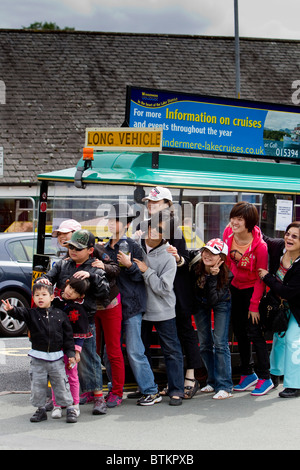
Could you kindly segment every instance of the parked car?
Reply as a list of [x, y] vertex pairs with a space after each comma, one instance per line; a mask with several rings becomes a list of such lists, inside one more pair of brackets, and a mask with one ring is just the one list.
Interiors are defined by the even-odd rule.
[[[22, 335], [26, 330], [26, 325], [10, 317], [3, 308], [1, 300], [8, 299], [13, 306], [30, 306], [31, 302], [32, 269], [33, 257], [36, 246], [36, 234], [32, 232], [23, 232], [21, 233], [1, 233], [0, 236], [0, 334], [3, 335], [13, 337]], [[45, 252], [55, 255], [56, 251], [51, 238], [46, 238], [46, 247]]]

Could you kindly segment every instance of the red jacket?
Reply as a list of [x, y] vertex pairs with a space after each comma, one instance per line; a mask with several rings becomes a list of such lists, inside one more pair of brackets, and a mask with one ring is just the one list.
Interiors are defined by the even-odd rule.
[[252, 232], [253, 240], [250, 246], [237, 264], [231, 259], [230, 254], [233, 238], [233, 233], [231, 227], [229, 226], [224, 230], [223, 239], [228, 246], [229, 252], [227, 259], [227, 263], [233, 275], [232, 285], [239, 289], [254, 287], [253, 294], [250, 301], [249, 311], [258, 312], [259, 302], [264, 292], [265, 286], [264, 282], [259, 279], [258, 272], [258, 268], [268, 269], [268, 250], [267, 245], [262, 238], [261, 232], [258, 226], [255, 226]]

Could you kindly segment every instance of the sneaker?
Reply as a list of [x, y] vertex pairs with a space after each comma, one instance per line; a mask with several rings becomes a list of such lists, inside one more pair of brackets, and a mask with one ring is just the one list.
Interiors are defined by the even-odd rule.
[[70, 408], [67, 408], [66, 422], [69, 423], [77, 423], [77, 414], [74, 408], [72, 407], [68, 407]]
[[46, 420], [47, 420], [47, 416], [46, 409], [44, 408], [38, 408], [30, 419], [31, 422], [40, 422]]
[[274, 385], [274, 388], [277, 388], [279, 386], [280, 382], [280, 376], [278, 376], [271, 374], [271, 379]]
[[45, 403], [45, 408], [47, 412], [50, 411], [52, 411], [54, 407], [54, 406], [53, 402], [51, 398], [48, 398], [46, 404]]
[[251, 395], [256, 396], [260, 396], [264, 395], [270, 390], [275, 387], [271, 379], [259, 379], [254, 390], [251, 393]]
[[122, 397], [120, 397], [116, 395], [111, 392], [110, 392], [106, 400], [107, 407], [112, 408], [121, 405], [122, 401]]
[[54, 419], [60, 419], [62, 416], [62, 411], [61, 407], [54, 407], [52, 413], [51, 412], [51, 417]]
[[151, 395], [152, 394], [144, 395], [137, 401], [138, 406], [139, 405], [144, 406], [154, 405], [155, 403], [159, 403], [162, 399], [159, 392], [158, 393]]
[[80, 405], [86, 404], [94, 401], [94, 394], [91, 392], [84, 392], [80, 397]]
[[258, 378], [256, 374], [254, 372], [253, 374], [247, 375], [242, 375], [240, 380], [239, 384], [233, 387], [233, 390], [236, 391], [245, 391], [258, 382]]
[[77, 405], [73, 405], [73, 408], [75, 411], [77, 418], [80, 416], [80, 411], [79, 404], [75, 404]]
[[132, 399], [139, 399], [143, 397], [143, 395], [138, 389], [137, 391], [128, 393], [127, 396], [127, 398]]
[[107, 412], [107, 406], [104, 398], [102, 397], [104, 396], [96, 397], [98, 396], [94, 397], [94, 402], [93, 415], [99, 415], [106, 414]]
[[285, 388], [284, 390], [279, 393], [279, 396], [283, 398], [294, 398], [300, 396], [300, 391], [299, 389], [289, 388]]

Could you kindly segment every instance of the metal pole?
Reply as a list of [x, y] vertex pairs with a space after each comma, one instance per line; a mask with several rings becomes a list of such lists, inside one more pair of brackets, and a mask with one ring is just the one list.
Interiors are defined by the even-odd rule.
[[234, 7], [235, 27], [235, 57], [236, 77], [236, 98], [240, 99], [240, 59], [239, 38], [239, 31], [238, 10], [238, 0], [234, 0]]

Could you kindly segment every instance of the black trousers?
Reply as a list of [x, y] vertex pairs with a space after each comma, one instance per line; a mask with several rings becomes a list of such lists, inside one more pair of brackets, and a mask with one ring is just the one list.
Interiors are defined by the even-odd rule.
[[253, 344], [256, 354], [257, 363], [255, 369], [257, 374], [260, 379], [270, 379], [270, 374], [269, 370], [270, 368], [269, 355], [261, 324], [252, 323], [252, 319], [248, 317], [250, 301], [253, 293], [253, 288], [242, 289], [238, 289], [231, 285], [232, 303], [231, 319], [234, 334], [237, 339], [241, 363], [241, 375], [251, 375], [254, 371], [254, 366], [252, 356], [252, 350], [251, 343]]
[[203, 363], [201, 359], [200, 350], [198, 343], [198, 336], [193, 326], [192, 321], [191, 311], [186, 308], [182, 308], [182, 307], [178, 302], [176, 305], [176, 320], [177, 332], [184, 356], [185, 356], [186, 368], [189, 369], [198, 369], [203, 367]]

